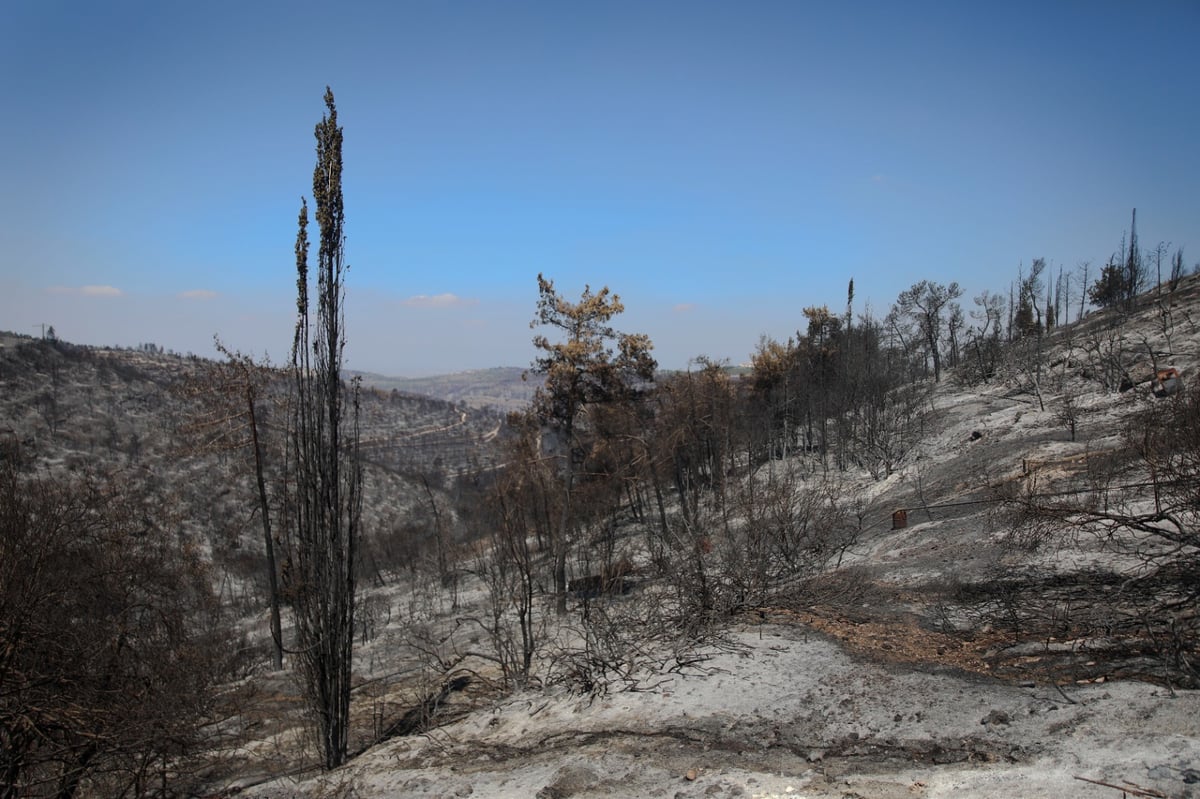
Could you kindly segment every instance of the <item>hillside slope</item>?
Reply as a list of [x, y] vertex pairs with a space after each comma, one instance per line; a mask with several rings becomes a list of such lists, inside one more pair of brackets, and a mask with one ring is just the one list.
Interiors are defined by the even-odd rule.
[[[1093, 496], [1098, 482], [1137, 481], [1139, 467], [1124, 432], [1130, 423], [1173, 407], [1139, 380], [1155, 365], [1180, 368], [1189, 387], [1200, 359], [1196, 281], [1161, 304], [1149, 298], [1129, 320], [1109, 311], [1051, 334], [1042, 345], [1041, 371], [1013, 362], [990, 384], [966, 387], [950, 379], [937, 386], [922, 417], [925, 436], [891, 475], [880, 481], [864, 471], [836, 475], [839, 497], [860, 518], [859, 538], [819, 576], [773, 606], [745, 610], [729, 619], [724, 634], [695, 646], [658, 639], [629, 660], [640, 665], [595, 693], [580, 695], [570, 679], [508, 695], [472, 690], [444, 695], [429, 712], [440, 714], [424, 734], [386, 740], [328, 776], [234, 781], [253, 796], [384, 796], [641, 797], [775, 796], [858, 797], [1199, 796], [1200, 694], [1175, 687], [1178, 678], [1142, 635], [1139, 596], [1127, 594], [1146, 567], [1108, 539], [1063, 525], [1031, 535], [1017, 498]], [[420, 661], [410, 646], [414, 623], [397, 619], [359, 654], [363, 676], [400, 673]], [[430, 608], [420, 624], [448, 632], [487, 610], [484, 586], [467, 578], [453, 605]], [[636, 648], [638, 604], [655, 600], [653, 583], [635, 593], [594, 603], [625, 627], [625, 644]], [[377, 707], [409, 704], [422, 688], [402, 680], [373, 695]], [[413, 610], [420, 586], [396, 584], [375, 597], [383, 606]], [[583, 634], [586, 600], [548, 633], [561, 639]], [[763, 466], [817, 478], [822, 469], [814, 455]], [[1136, 509], [1149, 501], [1144, 490], [1121, 500]], [[892, 525], [897, 510], [906, 511], [905, 525]], [[1120, 392], [1123, 376], [1138, 385]]]

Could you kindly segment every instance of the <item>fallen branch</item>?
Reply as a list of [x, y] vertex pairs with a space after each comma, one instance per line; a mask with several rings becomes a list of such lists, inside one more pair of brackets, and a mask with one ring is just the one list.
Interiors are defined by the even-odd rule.
[[1121, 785], [1111, 783], [1079, 776], [1074, 776], [1074, 779], [1101, 786], [1111, 788], [1136, 797], [1145, 797], [1149, 799], [1169, 799], [1168, 795], [1155, 790], [1142, 787], [1129, 782], [1125, 782]]
[[1071, 699], [1065, 692], [1061, 685], [1055, 683], [1055, 687], [1058, 692], [1063, 698], [1067, 702], [1072, 705], [1077, 704], [1076, 700]]

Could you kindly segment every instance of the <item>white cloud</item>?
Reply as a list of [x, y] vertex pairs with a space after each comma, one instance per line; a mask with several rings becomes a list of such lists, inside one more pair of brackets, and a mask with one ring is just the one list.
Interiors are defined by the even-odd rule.
[[402, 305], [410, 307], [433, 308], [446, 308], [470, 306], [478, 304], [478, 300], [459, 297], [451, 292], [435, 295], [416, 295], [402, 301]]
[[65, 294], [98, 297], [113, 297], [122, 296], [123, 292], [116, 287], [104, 285], [87, 285], [80, 287], [72, 287], [56, 286], [48, 289], [49, 292], [55, 294]]
[[193, 289], [180, 292], [177, 296], [182, 299], [201, 300], [201, 301], [213, 299], [219, 296], [217, 292], [205, 289]]

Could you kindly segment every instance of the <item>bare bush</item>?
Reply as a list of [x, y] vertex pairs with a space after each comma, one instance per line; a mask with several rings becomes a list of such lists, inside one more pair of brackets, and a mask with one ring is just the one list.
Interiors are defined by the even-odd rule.
[[924, 434], [926, 404], [930, 394], [930, 386], [915, 383], [901, 386], [889, 392], [878, 402], [865, 405], [856, 443], [857, 456], [875, 479], [880, 479], [889, 476], [903, 463]]
[[727, 487], [727, 502], [721, 505], [701, 503], [697, 511], [673, 522], [662, 547], [656, 552], [656, 566], [665, 583], [672, 623], [682, 634], [703, 638], [732, 614], [795, 599], [815, 577], [836, 566], [858, 536], [858, 526], [837, 500], [839, 493], [835, 480], [809, 478], [803, 466], [793, 464], [790, 468], [771, 470], [763, 468], [758, 475]]

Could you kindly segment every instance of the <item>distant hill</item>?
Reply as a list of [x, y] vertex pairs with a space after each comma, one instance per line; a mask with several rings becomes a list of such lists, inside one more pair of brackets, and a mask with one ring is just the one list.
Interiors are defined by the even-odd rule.
[[[201, 402], [205, 378], [217, 364], [210, 360], [148, 350], [93, 347], [0, 331], [0, 466], [10, 459], [23, 468], [108, 473], [123, 469], [149, 475], [168, 492], [184, 528], [201, 534], [219, 567], [235, 568], [223, 557], [240, 558], [239, 550], [253, 551], [261, 533], [245, 508], [252, 507], [253, 487], [244, 449], [209, 450], [200, 442], [222, 440], [224, 427], [203, 428], [204, 420], [222, 416]], [[492, 443], [501, 433], [501, 415], [406, 391], [374, 390], [368, 386], [361, 394], [360, 449], [367, 466], [364, 528], [371, 539], [393, 534], [397, 519], [415, 518], [413, 508], [429, 508], [429, 487], [440, 494], [460, 475], [490, 469], [498, 458]], [[263, 446], [268, 459], [268, 479], [273, 479], [283, 463], [286, 381], [280, 381], [261, 401]]]
[[[369, 372], [350, 371], [350, 373], [361, 377], [365, 386], [384, 391], [396, 390], [402, 393], [429, 397], [460, 405], [505, 413], [526, 408], [532, 400], [535, 391], [542, 383], [542, 378], [531, 374], [527, 381], [522, 377], [528, 370], [521, 367], [495, 367], [487, 369], [467, 371], [419, 378], [392, 377]], [[725, 366], [725, 371], [732, 376], [743, 377], [752, 371], [749, 366]], [[676, 370], [662, 370], [657, 376], [664, 377], [673, 374]]]
[[422, 395], [475, 408], [489, 408], [504, 412], [522, 409], [527, 406], [540, 382], [535, 378], [526, 381], [521, 378], [526, 369], [519, 367], [496, 367], [420, 378], [391, 377], [369, 372], [351, 372], [362, 377], [364, 385], [385, 391], [396, 390], [405, 393]]

